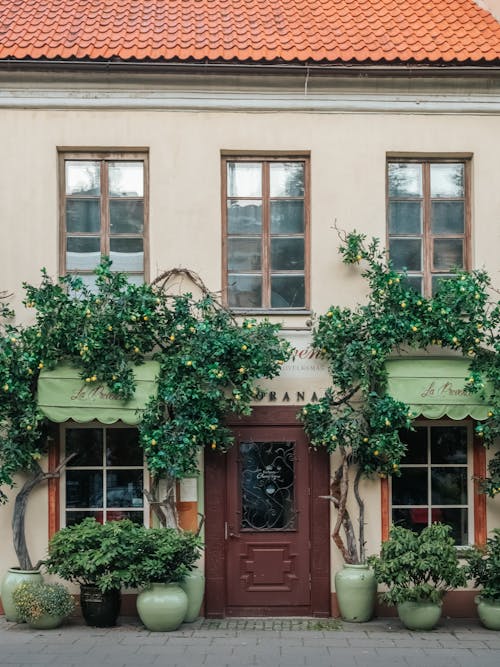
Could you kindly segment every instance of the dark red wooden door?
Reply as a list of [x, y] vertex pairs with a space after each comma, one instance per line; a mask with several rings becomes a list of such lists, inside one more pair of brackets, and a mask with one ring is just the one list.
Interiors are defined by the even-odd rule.
[[229, 615], [296, 614], [307, 614], [311, 612], [310, 495], [310, 474], [307, 442], [301, 426], [246, 426], [236, 429], [236, 443], [227, 455], [226, 556], [226, 611]]

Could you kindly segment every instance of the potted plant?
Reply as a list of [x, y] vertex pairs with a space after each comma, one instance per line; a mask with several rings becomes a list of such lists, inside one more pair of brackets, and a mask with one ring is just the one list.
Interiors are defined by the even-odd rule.
[[476, 597], [477, 608], [479, 617], [483, 625], [489, 629], [500, 630], [500, 529], [494, 528], [492, 537], [488, 538], [485, 546], [475, 547], [467, 551], [466, 556], [468, 563], [466, 567], [467, 577], [473, 579], [476, 587], [481, 587], [480, 595]]
[[121, 587], [133, 586], [135, 581], [132, 574], [133, 567], [141, 558], [140, 546], [142, 542], [143, 527], [127, 519], [100, 524], [93, 518], [88, 517], [80, 523], [63, 528], [54, 535], [49, 542], [48, 557], [44, 562], [45, 567], [49, 573], [56, 574], [62, 578], [80, 585], [80, 602], [83, 616], [88, 625], [108, 627], [116, 624], [121, 604]]
[[65, 586], [57, 583], [51, 583], [27, 581], [18, 585], [13, 592], [13, 600], [21, 620], [27, 622], [30, 627], [41, 629], [52, 629], [58, 627], [69, 614], [73, 611], [75, 604], [73, 597]]
[[389, 589], [381, 595], [383, 601], [391, 605], [396, 605], [400, 619], [407, 628], [415, 630], [430, 630], [436, 626], [441, 616], [442, 598], [446, 591], [467, 584], [464, 569], [460, 566], [457, 550], [451, 532], [451, 526], [435, 522], [418, 533], [400, 526], [393, 526], [388, 540], [382, 544], [380, 556], [371, 556], [368, 561], [373, 568], [378, 583], [385, 584]]
[[170, 528], [143, 529], [140, 551], [141, 557], [137, 559], [131, 569], [131, 577], [135, 585], [146, 587], [137, 597], [137, 608], [139, 616], [146, 627], [152, 631], [168, 631], [177, 629], [184, 620], [188, 609], [188, 598], [186, 592], [178, 585], [194, 567], [201, 554], [201, 540], [196, 534]]

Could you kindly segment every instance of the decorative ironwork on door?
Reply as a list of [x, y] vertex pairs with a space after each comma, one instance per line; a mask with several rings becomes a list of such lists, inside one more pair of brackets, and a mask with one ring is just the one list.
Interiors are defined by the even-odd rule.
[[290, 531], [296, 529], [296, 514], [294, 492], [294, 465], [295, 443], [290, 441], [286, 442], [259, 442], [248, 441], [240, 443], [241, 515], [241, 531]]

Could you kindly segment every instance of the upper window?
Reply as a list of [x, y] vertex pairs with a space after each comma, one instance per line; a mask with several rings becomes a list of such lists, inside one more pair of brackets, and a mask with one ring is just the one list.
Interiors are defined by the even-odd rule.
[[468, 423], [456, 424], [442, 422], [436, 425], [417, 425], [414, 431], [406, 431], [400, 437], [407, 445], [407, 452], [400, 465], [401, 476], [392, 478], [392, 522], [418, 532], [433, 522], [441, 522], [450, 525], [457, 545], [467, 545], [474, 541], [473, 523], [470, 519], [472, 491], [472, 474], [470, 462], [472, 449], [472, 425]]
[[223, 159], [223, 175], [225, 195], [223, 211], [225, 244], [224, 265], [225, 300], [230, 308], [243, 310], [262, 309], [303, 310], [308, 308], [308, 161], [303, 157], [298, 158], [290, 157], [262, 159], [247, 157], [241, 159], [227, 158]]
[[394, 158], [388, 161], [387, 183], [388, 187], [388, 240], [390, 257], [396, 270], [407, 270], [409, 284], [422, 294], [428, 296], [436, 292], [442, 279], [447, 279], [455, 269], [470, 270], [468, 179], [469, 163], [465, 160], [403, 160]]
[[140, 284], [145, 280], [146, 182], [147, 163], [145, 154], [61, 154], [62, 199], [61, 214], [61, 261], [62, 273], [78, 274], [86, 284], [91, 285], [96, 281], [93, 273], [103, 255], [109, 256], [113, 263], [111, 269], [126, 273], [131, 281]]

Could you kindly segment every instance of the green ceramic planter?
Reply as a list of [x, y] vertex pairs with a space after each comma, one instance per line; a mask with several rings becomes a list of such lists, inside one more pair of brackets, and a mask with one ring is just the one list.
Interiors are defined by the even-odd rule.
[[27, 622], [28, 626], [35, 629], [55, 629], [61, 625], [65, 617], [47, 614], [43, 614], [40, 618]]
[[337, 600], [341, 615], [343, 620], [350, 622], [365, 622], [369, 620], [373, 617], [375, 605], [377, 584], [374, 573], [367, 565], [363, 564], [357, 565], [345, 564], [343, 569], [335, 574], [335, 587], [337, 596]]
[[397, 609], [399, 617], [405, 627], [411, 630], [426, 631], [434, 629], [437, 625], [441, 617], [442, 603], [420, 602], [407, 601], [397, 605]]
[[41, 583], [43, 578], [39, 570], [22, 570], [14, 566], [8, 570], [3, 579], [0, 588], [0, 595], [5, 614], [6, 620], [14, 622], [20, 622], [21, 620], [12, 598], [12, 594], [14, 590], [20, 583], [31, 582]]
[[205, 585], [205, 576], [199, 571], [193, 571], [187, 575], [183, 581], [179, 584], [186, 594], [188, 599], [188, 606], [184, 622], [193, 622], [199, 615], [204, 595]]
[[500, 630], [500, 599], [490, 600], [492, 599], [484, 599], [479, 596], [475, 598], [477, 605], [478, 614], [481, 622], [486, 628], [493, 630]]
[[153, 631], [172, 631], [177, 629], [183, 622], [188, 608], [188, 599], [186, 594], [178, 584], [174, 583], [153, 583], [146, 589], [139, 594], [137, 598], [137, 610], [141, 620], [148, 630]]

